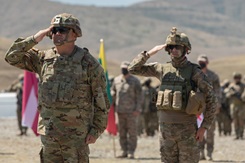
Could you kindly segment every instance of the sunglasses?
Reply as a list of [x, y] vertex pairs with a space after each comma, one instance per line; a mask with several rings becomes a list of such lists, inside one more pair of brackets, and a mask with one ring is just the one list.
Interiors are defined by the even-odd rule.
[[51, 31], [53, 33], [51, 34], [56, 34], [58, 32], [61, 34], [65, 34], [69, 32], [70, 30], [70, 28], [62, 27], [53, 27]]
[[168, 48], [172, 50], [175, 48], [175, 49], [179, 50], [184, 46], [178, 45], [168, 45]]

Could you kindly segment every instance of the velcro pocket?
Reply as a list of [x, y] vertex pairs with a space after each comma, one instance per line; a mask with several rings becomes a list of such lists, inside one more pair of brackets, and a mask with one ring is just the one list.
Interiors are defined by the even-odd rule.
[[158, 107], [162, 106], [163, 96], [164, 98], [164, 92], [162, 91], [158, 91], [157, 99], [156, 106]]
[[175, 110], [181, 110], [182, 106], [182, 95], [181, 91], [175, 91], [173, 94], [173, 99], [172, 108]]
[[172, 90], [167, 89], [165, 90], [164, 91], [164, 95], [162, 105], [163, 109], [169, 109], [167, 110], [171, 109], [172, 102], [173, 96]]

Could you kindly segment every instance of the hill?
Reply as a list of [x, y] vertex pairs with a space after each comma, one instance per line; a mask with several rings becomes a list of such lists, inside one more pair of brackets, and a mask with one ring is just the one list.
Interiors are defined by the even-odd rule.
[[[80, 21], [83, 32], [83, 36], [78, 43], [82, 46], [88, 47], [95, 56], [98, 52], [99, 41], [102, 37], [105, 41], [108, 57], [112, 59], [121, 61], [126, 58], [130, 59], [142, 50], [148, 50], [153, 46], [164, 42], [172, 26], [177, 26], [179, 30], [185, 32], [190, 38], [193, 48], [192, 53], [194, 58], [200, 53], [216, 54], [212, 57], [219, 57], [223, 55], [234, 54], [241, 54], [245, 49], [245, 31], [244, 27], [245, 23], [244, 16], [245, 18], [245, 4], [243, 0], [204, 0], [185, 0], [184, 4], [182, 0], [156, 0], [142, 3], [138, 3], [129, 7], [99, 7], [91, 6], [69, 5], [56, 2], [52, 2], [47, 0], [14, 0], [8, 1], [4, 0], [0, 0], [1, 5], [0, 8], [1, 20], [1, 25], [0, 36], [14, 39], [21, 36], [24, 37], [34, 34], [40, 29], [48, 27], [51, 19], [55, 14], [66, 12], [74, 14]], [[48, 39], [43, 43], [50, 44]]]
[[[245, 50], [245, 22], [245, 12], [243, 9], [245, 5], [242, 0], [184, 0], [166, 0], [157, 0], [140, 3], [127, 7], [98, 7], [92, 6], [70, 5], [44, 0], [14, 0], [8, 1], [4, 0], [0, 0], [1, 27], [0, 32], [1, 41], [0, 72], [5, 75], [3, 80], [8, 79], [20, 72], [5, 63], [2, 59], [4, 54], [12, 41], [19, 37], [26, 37], [34, 34], [39, 30], [48, 27], [51, 19], [55, 14], [66, 12], [74, 14], [80, 21], [83, 32], [83, 37], [78, 40], [77, 44], [82, 47], [87, 47], [96, 58], [99, 51], [99, 41], [102, 37], [105, 42], [105, 47], [107, 58], [109, 61], [108, 67], [113, 75], [120, 73], [118, 66], [122, 60], [131, 60], [141, 51], [151, 49], [153, 46], [164, 43], [167, 35], [172, 26], [177, 26], [179, 30], [185, 32], [189, 37], [192, 44], [192, 52], [188, 57], [190, 60], [195, 62], [197, 57], [200, 53], [204, 53], [208, 55], [211, 61], [220, 62], [213, 67], [222, 71], [224, 61], [229, 65], [239, 62], [241, 66], [245, 65], [241, 59], [236, 60], [237, 55], [242, 57]], [[160, 52], [165, 55], [158, 54], [149, 60], [154, 61], [164, 62], [169, 59], [165, 52]], [[38, 46], [44, 48], [49, 48], [52, 42], [47, 38]], [[224, 78], [229, 76], [234, 70], [233, 66], [240, 69], [237, 64], [230, 67], [225, 72]], [[231, 63], [229, 57], [234, 55], [235, 62]], [[221, 66], [218, 69], [217, 65]]]

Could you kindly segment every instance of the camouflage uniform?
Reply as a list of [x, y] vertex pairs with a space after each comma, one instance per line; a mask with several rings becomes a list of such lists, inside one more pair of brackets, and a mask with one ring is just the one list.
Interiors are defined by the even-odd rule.
[[231, 118], [229, 102], [228, 97], [227, 99], [226, 94], [228, 91], [228, 87], [230, 83], [228, 80], [224, 80], [226, 81], [222, 82], [221, 87], [221, 109], [219, 115], [220, 113], [220, 119], [221, 119], [219, 124], [218, 125], [220, 129], [219, 128], [220, 135], [223, 130], [224, 134], [225, 135], [231, 135], [232, 127], [232, 118]]
[[158, 93], [156, 93], [156, 89], [151, 86], [147, 84], [146, 83], [147, 83], [149, 79], [148, 79], [142, 88], [142, 92], [143, 96], [142, 101], [143, 102], [142, 111], [144, 118], [144, 125], [145, 131], [148, 137], [149, 136], [154, 136], [156, 130], [158, 130], [157, 110], [156, 105], [153, 100], [154, 96]]
[[[230, 84], [228, 88], [228, 91], [226, 95], [229, 100], [230, 104], [231, 113], [234, 124], [235, 129], [236, 139], [243, 139], [244, 127], [245, 108], [245, 99], [242, 98], [242, 95], [245, 90], [245, 86], [241, 81], [241, 74], [234, 74], [234, 79], [239, 81], [235, 81]], [[238, 78], [240, 79], [237, 79]]]
[[[106, 92], [106, 82], [103, 69], [95, 58], [85, 49], [75, 46], [71, 55], [65, 56], [58, 54], [55, 48], [50, 49], [45, 51], [41, 51], [33, 48], [37, 43], [32, 36], [25, 39], [19, 38], [15, 41], [6, 54], [5, 59], [8, 63], [16, 67], [37, 73], [39, 76], [39, 87], [38, 108], [40, 113], [38, 131], [41, 136], [42, 148], [40, 154], [41, 162], [61, 162], [65, 163], [72, 162], [80, 162], [82, 163], [89, 162], [89, 147], [85, 142], [87, 135], [91, 135], [95, 138], [99, 137], [106, 127], [109, 102]], [[68, 23], [73, 24], [69, 21], [78, 20], [68, 14], [62, 14], [57, 16], [58, 19], [66, 19], [68, 16]], [[56, 21], [60, 23], [62, 21]], [[81, 30], [79, 36], [81, 36]], [[75, 32], [76, 30], [72, 28]]]
[[29, 128], [25, 126], [22, 126], [22, 103], [23, 87], [23, 81], [20, 81], [18, 88], [16, 92], [17, 96], [17, 114], [18, 126], [20, 131], [20, 135], [25, 135], [27, 134], [27, 130]]
[[130, 156], [134, 157], [134, 153], [136, 149], [137, 143], [137, 119], [133, 112], [141, 112], [141, 88], [140, 81], [135, 77], [128, 73], [127, 77], [124, 77], [124, 75], [120, 75], [114, 78], [114, 81], [111, 89], [111, 93], [115, 100], [115, 109], [118, 115], [119, 123], [119, 139], [122, 151], [123, 151], [122, 156], [123, 157], [127, 157], [127, 155], [132, 155]]
[[[201, 146], [201, 150], [204, 151], [205, 145], [206, 143], [207, 147], [207, 154], [210, 160], [211, 159], [212, 161], [212, 154], [214, 149], [214, 145], [215, 127], [215, 120], [214, 120], [211, 126], [206, 132], [206, 137], [203, 142], [202, 142], [200, 146]], [[208, 79], [212, 85], [217, 96], [220, 102], [220, 97], [221, 93], [220, 90], [220, 86], [219, 77], [213, 71], [209, 70], [207, 70], [206, 74]], [[216, 115], [218, 112], [217, 110], [221, 108], [216, 108]], [[220, 106], [222, 105], [217, 105]]]
[[20, 74], [17, 80], [16, 80], [11, 84], [9, 88], [4, 91], [9, 92], [16, 92], [17, 102], [17, 106], [16, 113], [17, 117], [18, 127], [20, 131], [20, 132], [19, 136], [26, 135], [27, 133], [27, 131], [28, 127], [22, 126], [22, 99], [23, 89], [23, 85], [24, 75], [22, 74]]
[[[219, 104], [216, 109], [216, 114], [219, 113], [220, 105], [221, 107], [220, 100], [221, 94], [220, 85], [220, 81], [218, 75], [212, 71], [207, 68], [207, 64], [209, 63], [208, 57], [204, 54], [200, 55], [199, 55], [197, 60], [202, 70], [205, 74], [212, 85], [215, 93], [218, 98], [219, 102]], [[215, 122], [214, 120], [211, 126], [206, 132], [206, 137], [205, 137], [203, 142], [200, 143], [201, 152], [201, 156], [200, 159], [205, 159], [204, 151], [205, 147], [205, 143], [207, 146], [207, 154], [210, 160], [212, 160], [212, 155], [214, 147], [214, 140]]]
[[[165, 50], [170, 53], [170, 45], [180, 45], [184, 47], [189, 50], [183, 52], [181, 57], [177, 59], [173, 58], [171, 62], [165, 64], [155, 63], [146, 64], [146, 62], [149, 58], [151, 56], [145, 51], [138, 55], [130, 64], [128, 70], [133, 74], [145, 76], [153, 76], [159, 79], [161, 82], [160, 91], [165, 82], [169, 84], [169, 88], [175, 87], [173, 83], [180, 81], [190, 80], [205, 94], [206, 98], [206, 103], [207, 107], [201, 127], [205, 128], [209, 128], [214, 118], [215, 106], [216, 97], [215, 97], [212, 86], [209, 83], [207, 78], [202, 72], [198, 66], [188, 61], [185, 55], [191, 49], [189, 41], [187, 36], [183, 33], [176, 33], [177, 29], [173, 28], [170, 35], [167, 37]], [[199, 150], [198, 143], [196, 139], [197, 125], [196, 119], [196, 115], [191, 115], [184, 112], [185, 108], [183, 108], [183, 111], [168, 109], [162, 109], [159, 105], [158, 110], [160, 132], [160, 143], [161, 161], [166, 163], [175, 162], [186, 162], [190, 163], [193, 162], [197, 163], [199, 160]], [[191, 78], [181, 78], [182, 72], [190, 68], [190, 73]]]

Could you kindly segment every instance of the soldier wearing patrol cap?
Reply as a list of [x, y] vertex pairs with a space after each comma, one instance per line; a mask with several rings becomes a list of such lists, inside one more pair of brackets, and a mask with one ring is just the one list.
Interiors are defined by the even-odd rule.
[[[211, 126], [214, 116], [217, 98], [209, 81], [198, 65], [191, 63], [185, 56], [191, 52], [191, 45], [189, 39], [186, 34], [177, 32], [177, 28], [173, 26], [166, 40], [165, 44], [155, 46], [155, 47], [148, 51], [144, 51], [138, 55], [130, 64], [128, 69], [130, 73], [145, 76], [153, 76], [159, 79], [161, 83], [158, 93], [156, 104], [158, 111], [160, 134], [160, 142], [161, 162], [190, 162], [195, 163], [199, 162], [200, 151], [198, 142], [202, 141], [205, 131]], [[147, 60], [163, 48], [171, 56], [171, 61], [164, 64], [156, 63], [146, 63]], [[206, 109], [204, 115], [204, 119], [199, 129], [197, 127], [196, 114], [199, 114], [203, 106], [198, 103], [194, 101], [202, 99], [206, 104]], [[201, 92], [195, 92], [198, 88]], [[203, 98], [195, 98], [197, 96]]]
[[[57, 14], [51, 21], [51, 25], [48, 28], [41, 30], [32, 36], [25, 38], [18, 38], [11, 46], [5, 56], [5, 60], [10, 64], [16, 67], [37, 73], [39, 76], [38, 108], [40, 113], [38, 131], [41, 136], [42, 148], [40, 152], [40, 156], [41, 162], [55, 162], [59, 163], [70, 162], [76, 162], [89, 163], [89, 148], [88, 144], [94, 143], [106, 127], [109, 102], [106, 91], [106, 83], [104, 71], [97, 60], [89, 53], [88, 49], [79, 47], [75, 44], [76, 38], [83, 36], [78, 19], [72, 15], [67, 13]], [[50, 49], [43, 51], [33, 48], [37, 44], [44, 39], [45, 35], [49, 37], [53, 40], [54, 47]]]
[[[221, 92], [219, 76], [214, 72], [209, 69], [208, 66], [209, 62], [208, 58], [206, 54], [202, 54], [198, 56], [197, 61], [200, 66], [202, 71], [207, 77], [207, 78], [212, 85], [215, 93], [218, 99], [218, 104], [216, 108], [216, 112], [217, 118], [221, 119], [220, 118], [220, 116], [219, 112], [221, 105]], [[206, 144], [207, 151], [207, 155], [209, 160], [213, 160], [212, 155], [214, 148], [214, 138], [215, 126], [215, 122], [214, 120], [210, 128], [207, 130], [206, 135], [206, 136], [203, 142], [200, 143], [201, 152], [200, 155], [200, 159], [202, 160], [206, 159], [204, 149], [205, 151], [205, 146]]]
[[128, 69], [129, 62], [124, 60], [121, 64], [121, 73], [123, 73], [113, 79], [115, 80], [114, 81], [111, 88], [111, 93], [114, 99], [115, 103], [115, 109], [117, 113], [119, 122], [119, 140], [122, 151], [121, 155], [118, 156], [118, 158], [128, 158], [132, 159], [134, 158], [134, 154], [137, 146], [137, 118], [141, 111], [141, 85], [139, 79], [129, 73], [127, 67]]

